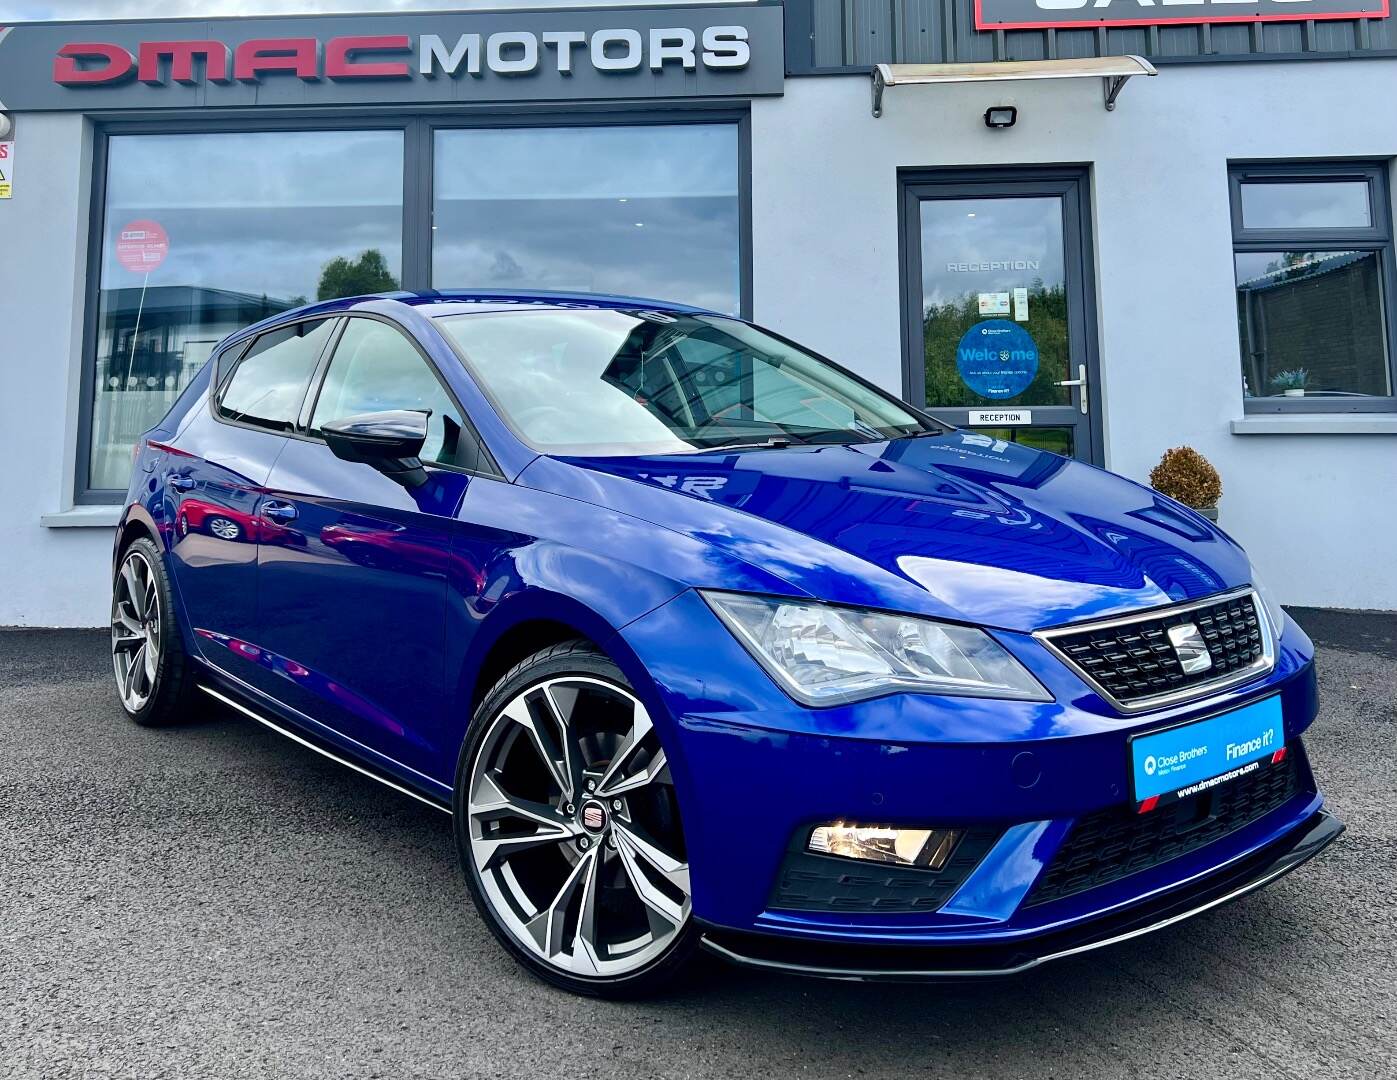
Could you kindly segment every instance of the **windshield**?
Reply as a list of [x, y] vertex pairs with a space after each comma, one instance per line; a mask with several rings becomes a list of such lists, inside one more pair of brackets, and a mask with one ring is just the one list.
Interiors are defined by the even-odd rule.
[[538, 451], [568, 456], [684, 453], [730, 447], [878, 441], [926, 431], [930, 426], [896, 401], [865, 386], [829, 363], [740, 321], [715, 315], [680, 315], [640, 310], [549, 309], [445, 316], [437, 322], [460, 346], [468, 365], [517, 432]]

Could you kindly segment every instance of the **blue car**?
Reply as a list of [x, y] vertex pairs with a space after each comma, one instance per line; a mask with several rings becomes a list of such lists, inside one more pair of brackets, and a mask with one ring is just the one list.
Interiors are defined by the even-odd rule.
[[1203, 517], [1143, 486], [1063, 457], [945, 426], [789, 340], [727, 315], [652, 300], [576, 294], [406, 293], [331, 302], [286, 313], [229, 337], [161, 423], [141, 438], [114, 550], [111, 653], [122, 706], [139, 725], [165, 725], [214, 698], [292, 740], [450, 815], [466, 883], [480, 914], [506, 949], [542, 979], [579, 993], [617, 997], [653, 991], [701, 947], [741, 965], [837, 978], [916, 979], [1010, 974], [1163, 927], [1258, 889], [1313, 856], [1343, 830], [1319, 795], [1301, 737], [1318, 710], [1312, 643], [1265, 590], [1240, 547]]

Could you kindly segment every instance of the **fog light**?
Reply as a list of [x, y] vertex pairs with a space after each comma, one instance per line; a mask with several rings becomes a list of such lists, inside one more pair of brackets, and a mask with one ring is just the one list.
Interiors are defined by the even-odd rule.
[[944, 867], [963, 832], [957, 829], [915, 829], [878, 825], [862, 825], [836, 822], [813, 829], [806, 848], [813, 852], [869, 861], [939, 870]]

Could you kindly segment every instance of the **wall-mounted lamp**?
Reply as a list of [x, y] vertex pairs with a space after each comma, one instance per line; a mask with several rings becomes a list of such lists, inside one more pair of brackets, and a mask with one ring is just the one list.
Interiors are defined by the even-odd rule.
[[1015, 125], [1017, 118], [1017, 108], [1013, 106], [988, 107], [984, 115], [984, 119], [986, 126], [993, 129], [1009, 128]]
[[13, 122], [7, 114], [0, 112], [0, 140], [7, 139], [13, 130]]

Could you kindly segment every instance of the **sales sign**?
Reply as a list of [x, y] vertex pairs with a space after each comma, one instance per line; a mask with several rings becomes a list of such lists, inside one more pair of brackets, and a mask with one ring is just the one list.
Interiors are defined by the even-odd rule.
[[1029, 28], [1069, 28], [1087, 26], [1109, 26], [1267, 22], [1361, 18], [1386, 18], [1389, 14], [1389, 0], [975, 0], [975, 26], [981, 30]]
[[15, 143], [11, 141], [0, 141], [0, 199], [12, 199], [13, 186], [15, 151]]
[[116, 259], [126, 269], [134, 273], [148, 274], [159, 268], [169, 254], [170, 243], [167, 232], [159, 223], [148, 220], [137, 220], [127, 224], [118, 232], [114, 249]]

